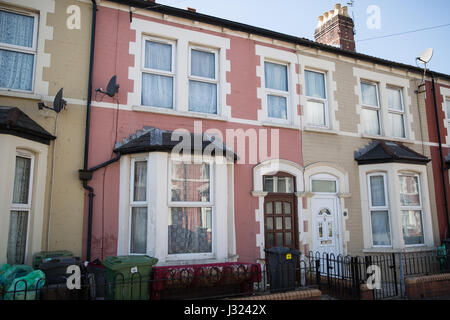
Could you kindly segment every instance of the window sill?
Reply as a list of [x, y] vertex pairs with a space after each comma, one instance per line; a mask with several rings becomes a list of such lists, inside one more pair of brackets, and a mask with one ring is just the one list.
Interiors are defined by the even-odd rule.
[[212, 258], [203, 259], [197, 258], [199, 259], [185, 260], [170, 260], [162, 261], [158, 262], [156, 266], [174, 266], [187, 265], [206, 264], [210, 264], [232, 262], [237, 262], [238, 257], [236, 254], [235, 256], [231, 256], [227, 258], [222, 259], [218, 259]]
[[432, 251], [436, 250], [436, 248], [427, 246], [428, 245], [419, 245], [417, 246], [410, 247], [396, 248], [386, 248], [388, 247], [371, 248], [363, 249], [363, 253], [400, 253], [421, 252]]
[[17, 91], [11, 90], [0, 89], [0, 96], [5, 96], [17, 98], [24, 98], [28, 99], [37, 100], [39, 101], [42, 100], [42, 96], [34, 93], [32, 92]]
[[179, 111], [171, 109], [168, 109], [152, 107], [143, 106], [139, 105], [140, 106], [132, 106], [132, 110], [134, 111], [161, 114], [177, 116], [195, 118], [209, 119], [214, 120], [222, 121], [226, 121], [230, 120], [225, 117], [219, 115], [213, 114], [191, 112]]
[[277, 127], [291, 129], [299, 130], [299, 127], [296, 126], [288, 122], [285, 123], [281, 122], [275, 122], [265, 120], [267, 121], [261, 121], [262, 126], [271, 127]]
[[337, 131], [332, 129], [323, 128], [307, 126], [303, 128], [303, 131], [310, 132], [319, 133], [328, 134], [337, 135], [338, 133]]
[[403, 143], [413, 144], [414, 142], [415, 141], [405, 138], [399, 138], [384, 136], [380, 136], [363, 134], [360, 136], [363, 138], [375, 140], [382, 140], [398, 142]]

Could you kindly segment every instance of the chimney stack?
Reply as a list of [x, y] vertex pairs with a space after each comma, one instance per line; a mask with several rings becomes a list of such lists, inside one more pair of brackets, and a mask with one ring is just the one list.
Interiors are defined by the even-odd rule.
[[315, 30], [315, 41], [321, 43], [338, 47], [346, 50], [355, 51], [354, 30], [354, 24], [352, 19], [348, 14], [348, 9], [345, 5], [343, 8], [340, 4], [336, 4], [333, 10], [326, 12], [318, 18], [318, 24]]

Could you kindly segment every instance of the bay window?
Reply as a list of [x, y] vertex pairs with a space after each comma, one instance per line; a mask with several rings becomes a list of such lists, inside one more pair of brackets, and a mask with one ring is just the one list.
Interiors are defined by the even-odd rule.
[[213, 232], [212, 228], [213, 210], [214, 209], [211, 194], [211, 164], [206, 162], [200, 163], [189, 163], [176, 160], [170, 160], [170, 194], [168, 228], [168, 254], [187, 254], [212, 253]]
[[190, 48], [190, 61], [189, 84], [189, 111], [213, 114], [217, 114], [218, 81], [218, 56], [217, 51], [200, 48]]
[[399, 176], [400, 194], [400, 203], [403, 238], [406, 245], [419, 245], [424, 244], [424, 240], [422, 216], [422, 204], [420, 190], [419, 175], [400, 174]]
[[361, 124], [363, 128], [363, 133], [370, 135], [381, 135], [380, 110], [379, 98], [378, 89], [378, 85], [374, 83], [366, 82], [361, 82], [361, 95], [362, 99], [361, 112]]
[[33, 157], [31, 154], [19, 152], [16, 156], [15, 167], [13, 190], [13, 197], [11, 205], [9, 230], [7, 250], [7, 260], [8, 264], [24, 264], [26, 255], [28, 232], [28, 228], [31, 211], [32, 188], [33, 166]]
[[0, 70], [3, 70], [0, 74], [0, 88], [5, 89], [10, 89], [24, 91], [32, 91], [34, 74], [37, 43], [37, 15], [29, 13], [21, 13], [0, 9]]
[[142, 105], [169, 109], [173, 109], [174, 103], [174, 79], [175, 75], [174, 52], [175, 45], [172, 41], [156, 39], [145, 37], [144, 40], [143, 53], [142, 78], [141, 101]]
[[386, 175], [383, 173], [376, 173], [368, 175], [369, 193], [369, 206], [372, 237], [372, 246], [391, 246], [391, 235], [390, 226], [389, 207], [386, 184]]
[[147, 236], [148, 214], [147, 189], [147, 159], [133, 159], [132, 164], [132, 171], [131, 176], [133, 177], [132, 182], [130, 202], [131, 211], [130, 214], [130, 242], [129, 247], [130, 254], [146, 254], [147, 248]]
[[307, 100], [307, 108], [306, 112], [307, 118], [307, 122], [309, 126], [322, 127], [328, 127], [328, 110], [326, 93], [325, 76], [323, 73], [305, 70], [305, 89]]
[[289, 95], [288, 76], [288, 69], [287, 65], [265, 61], [264, 63], [265, 85], [268, 117], [274, 119], [288, 120], [288, 99]]

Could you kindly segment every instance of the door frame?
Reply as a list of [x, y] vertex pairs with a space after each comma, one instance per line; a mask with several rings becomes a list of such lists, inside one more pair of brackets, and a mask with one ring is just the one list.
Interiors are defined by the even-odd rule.
[[313, 210], [313, 201], [323, 199], [332, 199], [335, 204], [335, 216], [334, 218], [336, 226], [335, 228], [336, 230], [335, 235], [337, 239], [336, 243], [336, 247], [337, 251], [335, 255], [343, 254], [343, 227], [341, 211], [340, 205], [339, 188], [339, 178], [333, 175], [329, 174], [317, 174], [310, 177], [309, 181], [310, 187], [311, 192], [312, 190], [312, 180], [333, 180], [336, 184], [336, 188], [335, 192], [314, 192], [310, 199], [311, 226], [312, 232], [311, 236], [312, 252], [318, 252], [317, 233], [316, 235], [317, 230], [316, 226], [317, 218], [316, 214]]

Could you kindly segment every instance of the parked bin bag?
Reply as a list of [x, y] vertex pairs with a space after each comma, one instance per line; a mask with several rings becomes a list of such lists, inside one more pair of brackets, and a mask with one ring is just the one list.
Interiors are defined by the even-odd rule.
[[4, 264], [0, 266], [0, 286], [2, 282], [3, 275], [10, 267], [11, 269], [11, 265], [8, 264]]
[[7, 267], [8, 265], [7, 266], [3, 265], [1, 270], [4, 270], [4, 274], [0, 274], [0, 285], [1, 285], [5, 288], [9, 288], [9, 287], [13, 281], [17, 278], [23, 277], [33, 271], [33, 268], [29, 266], [25, 265], [14, 265]]
[[16, 278], [11, 284], [5, 295], [5, 300], [34, 300], [39, 299], [39, 295], [40, 289], [44, 286], [45, 282], [45, 274], [40, 270], [36, 270], [29, 273], [23, 277]]

